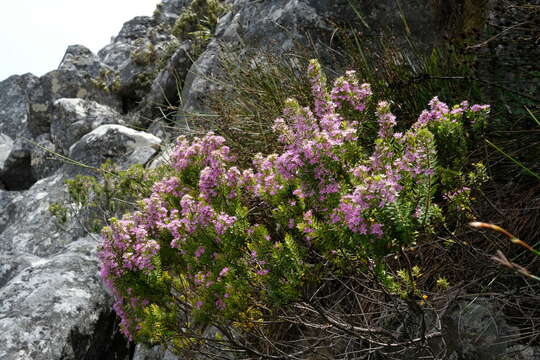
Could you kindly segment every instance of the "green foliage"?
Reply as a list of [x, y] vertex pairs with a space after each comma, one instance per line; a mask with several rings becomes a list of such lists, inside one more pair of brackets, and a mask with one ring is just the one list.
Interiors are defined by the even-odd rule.
[[387, 280], [388, 282], [387, 288], [391, 293], [399, 295], [401, 298], [406, 299], [413, 297], [421, 298], [422, 294], [417, 286], [417, 282], [423, 275], [419, 266], [414, 266], [409, 269], [401, 269], [397, 271], [396, 276], [393, 277], [389, 276]]
[[119, 91], [120, 85], [120, 77], [119, 73], [110, 69], [101, 70], [99, 76], [96, 78], [92, 78], [91, 81], [95, 86], [102, 89], [108, 93], [114, 93]]
[[173, 39], [167, 43], [164, 50], [160, 56], [158, 62], [157, 61], [156, 73], [158, 73], [165, 68], [166, 65], [169, 60], [178, 48], [180, 44], [179, 40], [175, 38]]
[[150, 41], [146, 41], [141, 38], [135, 40], [134, 45], [135, 47], [130, 54], [131, 58], [133, 59], [134, 63], [141, 66], [145, 66], [151, 64], [156, 61], [157, 57], [157, 53], [154, 45]]
[[68, 216], [68, 209], [63, 205], [59, 203], [55, 202], [50, 205], [48, 209], [51, 214], [56, 218], [59, 224], [63, 224], [67, 222]]
[[71, 217], [80, 217], [84, 225], [91, 231], [98, 232], [107, 223], [109, 218], [120, 216], [126, 212], [135, 209], [137, 200], [149, 195], [153, 183], [163, 175], [163, 168], [152, 170], [144, 169], [143, 165], [135, 165], [126, 170], [119, 170], [112, 162], [108, 161], [99, 168], [99, 177], [78, 175], [73, 179], [69, 179], [65, 181], [69, 196], [69, 200], [64, 203], [53, 203], [49, 208], [50, 213], [58, 219], [59, 223], [63, 224]]
[[225, 13], [226, 7], [218, 0], [193, 0], [189, 5], [185, 7], [172, 28], [172, 34], [176, 36], [180, 41], [189, 40], [193, 41], [194, 54], [194, 58], [196, 58], [195, 54], [200, 54], [205, 46], [208, 42], [213, 34], [216, 27], [219, 17]]

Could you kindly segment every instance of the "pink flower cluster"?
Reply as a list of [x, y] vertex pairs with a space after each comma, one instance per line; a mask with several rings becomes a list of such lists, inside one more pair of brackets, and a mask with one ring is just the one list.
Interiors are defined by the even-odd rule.
[[[488, 112], [487, 105], [472, 105], [464, 102], [452, 109], [435, 97], [413, 126], [406, 132], [393, 132], [397, 122], [388, 102], [379, 102], [376, 113], [379, 128], [372, 152], [368, 153], [358, 145], [358, 124], [338, 112], [348, 105], [357, 111], [364, 111], [371, 95], [370, 85], [359, 83], [352, 71], [335, 81], [330, 90], [318, 62], [311, 61], [308, 70], [314, 104], [313, 108], [303, 107], [294, 99], [287, 99], [282, 117], [276, 119], [273, 128], [284, 148], [280, 154], [254, 156], [252, 169], [241, 170], [231, 164], [233, 160], [224, 139], [211, 133], [190, 142], [181, 136], [171, 156], [171, 175], [153, 185], [151, 196], [141, 201], [140, 210], [119, 220], [113, 220], [111, 226], [103, 230], [103, 246], [100, 253], [102, 277], [117, 299], [115, 309], [128, 336], [134, 329], [133, 313], [146, 304], [127, 291], [121, 279], [128, 273], [149, 275], [158, 267], [165, 266], [159, 257], [162, 251], [173, 251], [185, 268], [184, 276], [195, 296], [190, 300], [194, 309], [213, 308], [220, 311], [226, 309], [231, 299], [231, 274], [238, 274], [241, 267], [250, 268], [243, 271], [264, 279], [275, 276], [269, 253], [283, 241], [272, 233], [273, 243], [264, 226], [250, 224], [242, 209], [251, 209], [255, 203], [263, 203], [263, 209], [288, 208], [287, 217], [274, 231], [301, 234], [303, 246], [314, 248], [319, 224], [329, 225], [350, 236], [350, 232], [367, 236], [374, 240], [384, 238], [393, 223], [380, 214], [402, 201], [412, 202], [413, 213], [409, 217], [425, 212], [417, 190], [431, 184], [436, 156], [434, 137], [427, 127], [441, 121], [459, 121], [463, 114]], [[259, 254], [253, 250], [256, 234], [262, 232], [258, 241], [268, 247]], [[346, 156], [352, 147], [354, 154], [363, 154], [353, 161]], [[231, 253], [240, 258], [230, 260]], [[428, 190], [423, 196], [432, 196]]]
[[[167, 177], [153, 185], [151, 195], [140, 202], [140, 210], [126, 215], [120, 220], [112, 219], [111, 225], [103, 230], [102, 234], [104, 241], [99, 255], [101, 262], [101, 277], [115, 296], [115, 310], [122, 320], [122, 328], [127, 337], [131, 337], [136, 321], [129, 321], [134, 315], [129, 315], [141, 310], [141, 302], [136, 301], [136, 297], [126, 294], [118, 280], [125, 276], [128, 272], [150, 274], [157, 268], [153, 261], [159, 255], [161, 234], [166, 233], [170, 234], [170, 241], [165, 246], [177, 249], [180, 256], [188, 256], [200, 262], [203, 256], [212, 256], [219, 247], [220, 238], [234, 225], [237, 217], [216, 210], [210, 204], [211, 199], [217, 195], [217, 187], [222, 186], [236, 187], [242, 176], [236, 167], [227, 168], [226, 164], [232, 160], [223, 138], [211, 133], [202, 138], [196, 138], [191, 144], [181, 137], [171, 157], [173, 166], [178, 175]], [[188, 185], [182, 183], [179, 176], [182, 171], [195, 170], [199, 177], [197, 191]], [[191, 277], [194, 285], [210, 286], [217, 276], [210, 271], [198, 271], [205, 276], [204, 285], [200, 281], [201, 276]], [[207, 232], [213, 239], [212, 244], [200, 244], [191, 236], [198, 231]], [[179, 204], [178, 208], [171, 204]]]
[[478, 113], [482, 116], [488, 114], [490, 110], [490, 105], [481, 105], [475, 104], [470, 107], [468, 101], [464, 101], [453, 107], [451, 111], [447, 104], [440, 101], [436, 95], [429, 103], [430, 109], [428, 110], [424, 110], [420, 115], [417, 121], [413, 126], [413, 128], [419, 128], [428, 125], [433, 122], [439, 122], [448, 119], [452, 122], [456, 122], [461, 119], [462, 115], [467, 113], [470, 117], [473, 124], [476, 120]]
[[180, 171], [198, 161], [202, 161], [203, 166], [218, 167], [224, 162], [229, 162], [235, 159], [230, 156], [228, 147], [223, 145], [225, 141], [223, 137], [214, 135], [211, 131], [207, 135], [202, 138], [195, 137], [191, 142], [184, 136], [180, 136], [177, 140], [176, 146], [171, 155], [172, 167], [177, 170]]

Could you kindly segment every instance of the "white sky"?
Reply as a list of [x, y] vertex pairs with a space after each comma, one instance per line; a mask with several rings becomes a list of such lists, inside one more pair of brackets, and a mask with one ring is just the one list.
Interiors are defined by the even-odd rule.
[[80, 44], [86, 46], [95, 53], [110, 42], [111, 37], [117, 35], [124, 23], [136, 16], [144, 15], [151, 16], [159, 0], [0, 0], [0, 82], [11, 75], [31, 72], [38, 76], [57, 68], [63, 56], [68, 45]]

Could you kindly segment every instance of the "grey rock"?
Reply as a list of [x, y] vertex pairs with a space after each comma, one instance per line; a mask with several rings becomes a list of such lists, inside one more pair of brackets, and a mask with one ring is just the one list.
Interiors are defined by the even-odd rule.
[[178, 357], [177, 357], [165, 348], [162, 346], [156, 346], [149, 348], [142, 344], [138, 344], [135, 349], [133, 360], [178, 360]]
[[34, 141], [34, 145], [31, 150], [31, 160], [30, 164], [32, 177], [37, 180], [51, 176], [56, 170], [60, 168], [64, 160], [58, 157], [57, 154], [60, 154], [60, 150], [52, 141], [50, 133], [46, 133], [38, 136]]
[[192, 47], [190, 41], [186, 41], [178, 45], [177, 49], [168, 61], [165, 66], [158, 74], [153, 82], [150, 90], [144, 98], [138, 111], [146, 117], [154, 119], [160, 117], [164, 117], [173, 118], [174, 112], [179, 101], [181, 90], [181, 86], [193, 62], [190, 53]]
[[20, 272], [24, 269], [28, 267], [33, 263], [39, 261], [39, 258], [31, 255], [25, 255], [15, 256], [12, 254], [0, 254], [0, 289], [4, 286], [14, 277]]
[[39, 83], [33, 90], [30, 97], [30, 114], [28, 122], [28, 127], [33, 137], [35, 137], [49, 131], [53, 109], [53, 105], [56, 100], [62, 98], [76, 98], [92, 100], [111, 107], [117, 109], [121, 108], [119, 100], [112, 96], [107, 88], [102, 87], [89, 75], [78, 71], [66, 70], [55, 70], [46, 74], [39, 79]]
[[[159, 149], [161, 140], [153, 135], [144, 132], [131, 129], [121, 125], [102, 125], [86, 135], [71, 147], [69, 153], [69, 157], [76, 161], [90, 166], [97, 167], [108, 159], [111, 160], [122, 168], [126, 168], [135, 164], [146, 164]], [[68, 165], [65, 170], [68, 175], [72, 176], [79, 173], [89, 173], [86, 169], [73, 165]]]
[[10, 150], [9, 154], [4, 161], [1, 169], [0, 170], [0, 181], [7, 190], [24, 190], [29, 188], [36, 181], [32, 174], [31, 167], [31, 153], [30, 144], [22, 138], [20, 138], [10, 145]]
[[[98, 263], [96, 257], [97, 240], [90, 236], [76, 240], [67, 246], [64, 252], [48, 258], [36, 258], [28, 259], [30, 264], [16, 276], [10, 279], [6, 285], [0, 289], [0, 358], [8, 360], [93, 359], [106, 359], [114, 343], [111, 339], [103, 339], [98, 333], [112, 333], [113, 323], [107, 320], [112, 315], [104, 309], [104, 304], [110, 304], [110, 299], [103, 289], [98, 274]], [[125, 343], [124, 355], [128, 353]]]
[[115, 331], [115, 317], [110, 309], [111, 299], [104, 289], [98, 275], [98, 261], [96, 253], [99, 240], [94, 236], [88, 236], [75, 218], [61, 225], [51, 215], [48, 209], [53, 202], [63, 201], [66, 195], [61, 174], [37, 181], [28, 191], [14, 192], [0, 191], [0, 280], [0, 358], [8, 360], [44, 359], [126, 359], [128, 354], [127, 342]]
[[175, 22], [184, 7], [190, 4], [192, 0], [162, 0], [157, 6], [154, 12], [153, 17], [156, 22], [172, 26]]
[[157, 61], [163, 53], [168, 43], [174, 39], [168, 30], [158, 25], [152, 17], [139, 16], [125, 23], [119, 33], [112, 42], [98, 52], [101, 61], [112, 68], [116, 72], [115, 85], [119, 95], [123, 100], [124, 109], [130, 110], [136, 107], [139, 101], [149, 89], [156, 74]]
[[506, 321], [504, 314], [493, 305], [488, 302], [453, 302], [443, 316], [441, 321], [442, 325], [442, 334], [447, 346], [447, 351], [448, 355], [460, 359], [494, 360], [503, 358], [507, 352], [509, 345], [508, 339], [514, 334], [515, 330], [510, 327]]
[[39, 78], [31, 74], [26, 74], [21, 76], [17, 75], [12, 76], [5, 80], [0, 82], [0, 132], [8, 136], [15, 140], [26, 128], [29, 116], [30, 100], [30, 95], [33, 91], [34, 87], [38, 84]]
[[174, 149], [175, 145], [171, 143], [161, 147], [161, 151], [148, 163], [148, 168], [150, 169], [154, 169], [160, 166], [168, 164], [171, 164], [171, 156]]
[[168, 142], [173, 141], [176, 137], [180, 135], [180, 134], [176, 126], [170, 124], [161, 118], [157, 118], [157, 119], [153, 121], [151, 125], [150, 125], [146, 131], [157, 137], [162, 139], [163, 141]]
[[515, 345], [508, 348], [507, 356], [503, 360], [535, 360], [540, 358], [540, 347], [536, 346]]
[[74, 98], [63, 98], [55, 101], [53, 109], [53, 117], [50, 132], [52, 141], [64, 155], [66, 154], [71, 146], [83, 136], [99, 126], [105, 124], [126, 124], [120, 114], [107, 106], [101, 105], [93, 101]]
[[157, 25], [155, 21], [152, 17], [144, 16], [138, 16], [126, 22], [125, 22], [122, 28], [119, 33], [115, 39], [115, 41], [126, 40], [134, 40], [146, 37], [149, 30]]
[[76, 71], [83, 74], [87, 74], [94, 78], [98, 78], [105, 72], [112, 71], [112, 69], [100, 61], [99, 57], [93, 53], [87, 48], [81, 45], [70, 45], [68, 48], [57, 70], [63, 70]]
[[0, 235], [0, 253], [24, 253], [44, 257], [59, 253], [75, 238], [82, 236], [85, 232], [78, 223], [67, 224], [63, 229], [59, 227], [58, 223], [48, 210], [50, 205], [55, 202], [60, 202], [65, 199], [64, 180], [60, 174], [38, 181], [28, 190], [15, 193], [5, 199], [0, 213], [0, 217], [9, 217], [9, 221]]
[[5, 161], [7, 160], [13, 148], [14, 144], [14, 142], [12, 138], [5, 134], [1, 133], [0, 134], [0, 171], [3, 169]]
[[[439, 25], [441, 21], [436, 12], [422, 0], [414, 0], [400, 3], [390, 0], [375, 2], [353, 2], [362, 18], [362, 22], [350, 6], [350, 2], [345, 0], [288, 0], [265, 1], [235, 0], [231, 7], [231, 11], [221, 18], [216, 29], [214, 38], [205, 51], [192, 66], [186, 78], [182, 93], [183, 107], [178, 114], [178, 120], [185, 119], [191, 113], [207, 113], [211, 110], [205, 105], [205, 97], [217, 88], [214, 77], [219, 77], [221, 70], [219, 66], [220, 48], [226, 48], [223, 54], [236, 50], [240, 55], [254, 52], [270, 52], [278, 55], [301, 51], [303, 55], [315, 57], [334, 68], [339, 67], [339, 63], [330, 47], [331, 40], [336, 29], [334, 23], [348, 24], [361, 29], [367, 41], [380, 38], [383, 33], [396, 35], [399, 41], [406, 43], [406, 33], [419, 44], [419, 48], [429, 50], [433, 44], [441, 43], [447, 33], [447, 29]], [[407, 21], [407, 28], [404, 27], [403, 15]], [[358, 25], [363, 22], [368, 26]]]
[[324, 17], [320, 16], [313, 4], [318, 1], [289, 1], [281, 0], [269, 2], [256, 2], [244, 0], [236, 0], [232, 6], [232, 10], [220, 19], [215, 32], [215, 37], [204, 52], [192, 66], [186, 78], [182, 94], [183, 108], [179, 114], [179, 120], [191, 113], [206, 113], [210, 111], [205, 105], [205, 96], [217, 88], [216, 82], [211, 79], [220, 74], [219, 62], [220, 48], [224, 43], [230, 48], [238, 48], [240, 52], [256, 49], [271, 51], [277, 54], [283, 54], [298, 48], [300, 44], [304, 45], [308, 43], [308, 34], [313, 34], [316, 43], [323, 34], [331, 34], [333, 29]]
[[[443, 11], [443, 13], [439, 13], [434, 9], [445, 5], [440, 5], [426, 6], [425, 0], [411, 0], [406, 2], [398, 3], [392, 0], [382, 0], [375, 2], [354, 2], [357, 9], [362, 16], [363, 20], [369, 27], [363, 27], [362, 31], [366, 37], [380, 35], [384, 33], [393, 35], [404, 44], [406, 44], [406, 34], [412, 38], [416, 46], [439, 44], [443, 41], [448, 33], [448, 29], [445, 25], [442, 17], [448, 17], [451, 11]], [[331, 7], [331, 1], [323, 1], [319, 2], [322, 6], [318, 6], [317, 1], [310, 2], [321, 9], [319, 10], [332, 12]], [[358, 19], [354, 12], [348, 11], [349, 16], [353, 16], [351, 20]], [[403, 49], [409, 48], [404, 45]], [[340, 11], [345, 14], [347, 12]]]
[[10, 225], [14, 216], [14, 211], [15, 207], [13, 203], [12, 204], [12, 199], [18, 195], [16, 192], [6, 191], [4, 189], [0, 189], [0, 204], [3, 204], [0, 207], [0, 233], [2, 233], [6, 227]]

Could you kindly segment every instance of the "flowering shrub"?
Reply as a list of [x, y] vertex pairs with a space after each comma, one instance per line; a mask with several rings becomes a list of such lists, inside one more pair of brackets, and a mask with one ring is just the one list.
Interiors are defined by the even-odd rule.
[[[283, 147], [280, 153], [254, 156], [252, 169], [238, 169], [223, 138], [212, 133], [189, 142], [184, 136], [179, 138], [165, 177], [153, 185], [151, 195], [139, 202], [139, 210], [112, 221], [103, 231], [104, 242], [100, 253], [101, 275], [115, 297], [115, 310], [120, 317], [122, 330], [129, 338], [141, 341], [166, 343], [176, 348], [195, 344], [205, 325], [235, 325], [239, 329], [247, 329], [275, 307], [301, 299], [308, 285], [321, 281], [317, 276], [327, 271], [347, 271], [347, 259], [353, 256], [375, 265], [381, 275], [384, 271], [380, 259], [416, 242], [420, 233], [425, 233], [443, 218], [442, 209], [434, 200], [437, 194], [449, 194], [466, 185], [457, 181], [439, 181], [442, 173], [459, 173], [464, 164], [455, 160], [465, 158], [467, 129], [481, 127], [490, 107], [461, 103], [451, 109], [435, 97], [410, 129], [397, 132], [395, 117], [388, 102], [377, 103], [375, 115], [378, 131], [370, 147], [362, 147], [359, 142], [366, 143], [361, 124], [342, 114], [363, 113], [369, 108], [371, 90], [369, 84], [360, 84], [351, 70], [335, 81], [330, 89], [318, 63], [312, 60], [308, 69], [314, 102], [312, 108], [302, 107], [292, 98], [286, 102], [282, 117], [275, 120], [274, 129]], [[456, 151], [443, 159], [438, 157], [439, 147], [445, 152]]]

